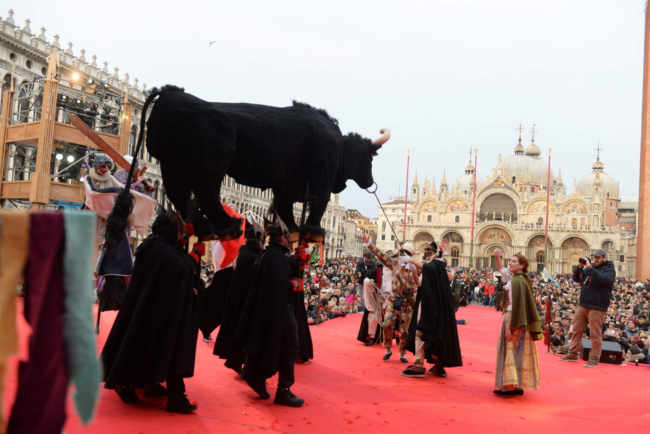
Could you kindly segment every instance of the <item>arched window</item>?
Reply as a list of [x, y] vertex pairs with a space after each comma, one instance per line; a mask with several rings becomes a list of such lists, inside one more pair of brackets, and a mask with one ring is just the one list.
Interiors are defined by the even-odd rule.
[[460, 218], [459, 216], [455, 216], [455, 223], [459, 223], [460, 222]]
[[543, 251], [538, 251], [536, 255], [536, 262], [539, 264], [541, 264], [545, 262], [544, 253]]
[[30, 104], [30, 88], [29, 83], [23, 82], [19, 88], [16, 103], [15, 119], [17, 123], [23, 123], [28, 122], [29, 118]]
[[427, 222], [430, 223], [432, 222], [432, 217], [431, 215], [427, 215]]
[[133, 155], [135, 148], [137, 137], [137, 126], [133, 125], [131, 128], [129, 139], [129, 155]]

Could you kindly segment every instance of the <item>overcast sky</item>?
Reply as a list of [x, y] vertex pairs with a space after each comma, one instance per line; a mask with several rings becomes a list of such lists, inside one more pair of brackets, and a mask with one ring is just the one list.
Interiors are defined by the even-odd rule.
[[[605, 171], [620, 181], [622, 196], [636, 198], [638, 186], [645, 0], [530, 0], [316, 1], [202, 1], [164, 2], [112, 0], [108, 2], [8, 0], [6, 7], [14, 7], [17, 25], [30, 17], [34, 33], [43, 25], [50, 39], [58, 32], [64, 46], [73, 41], [75, 54], [85, 47], [87, 58], [96, 53], [99, 62], [105, 61], [152, 87], [170, 83], [185, 87], [187, 91], [207, 100], [263, 103], [284, 106], [296, 99], [325, 109], [340, 121], [341, 128], [375, 138], [380, 127], [389, 127], [394, 135], [374, 161], [374, 174], [382, 201], [398, 193], [398, 186], [404, 186], [407, 149], [412, 149], [412, 172], [439, 180], [445, 167], [450, 182], [463, 173], [471, 146], [479, 149], [479, 176], [487, 176], [495, 165], [499, 154], [510, 155], [515, 144], [518, 123], [537, 124], [536, 142], [544, 151], [553, 147], [553, 172], [561, 167], [566, 184], [572, 187], [573, 181], [591, 170], [597, 142], [602, 143]], [[377, 215], [376, 200], [351, 181], [342, 195], [342, 204], [372, 217]]]

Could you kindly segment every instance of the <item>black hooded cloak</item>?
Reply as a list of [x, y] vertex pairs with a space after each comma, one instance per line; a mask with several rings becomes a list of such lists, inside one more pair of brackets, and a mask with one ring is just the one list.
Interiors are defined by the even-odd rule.
[[[435, 259], [423, 266], [422, 279], [422, 284], [418, 290], [414, 311], [409, 329], [409, 335], [406, 348], [411, 352], [415, 352], [415, 334], [417, 329], [422, 332], [422, 339], [425, 343], [425, 355], [428, 362], [438, 364], [443, 367], [455, 367], [462, 366], [462, 359], [458, 336], [456, 321], [451, 292], [446, 266], [442, 260]], [[421, 312], [419, 322], [417, 317], [420, 310]]]
[[[294, 291], [289, 296], [289, 303], [293, 305], [295, 314], [298, 333], [298, 339], [299, 347], [298, 356], [303, 363], [313, 359], [313, 344], [307, 318], [307, 313], [304, 304], [304, 291]], [[297, 278], [303, 280], [299, 268], [296, 258], [293, 256], [289, 258], [290, 260], [290, 267], [292, 275], [292, 278]]]
[[262, 254], [262, 250], [257, 241], [249, 241], [241, 247], [238, 254], [234, 271], [225, 295], [224, 305], [219, 332], [215, 342], [213, 353], [223, 359], [232, 359], [240, 367], [244, 360], [244, 347], [234, 339], [239, 320], [250, 290], [255, 281], [257, 275], [256, 262]]
[[101, 354], [104, 371], [104, 380], [108, 389], [120, 385], [143, 385], [165, 381], [170, 376], [193, 377], [198, 329], [195, 289], [200, 278], [198, 266], [193, 259], [175, 244], [176, 231], [174, 222], [158, 235], [150, 235], [137, 250], [132, 278], [126, 296]]
[[202, 293], [200, 300], [200, 320], [199, 327], [204, 337], [208, 336], [222, 323], [224, 312], [226, 295], [232, 279], [233, 273], [233, 268], [229, 267], [216, 272], [211, 283]]
[[260, 259], [259, 270], [255, 278], [255, 283], [251, 286], [246, 303], [238, 324], [235, 340], [243, 343], [247, 357], [245, 371], [247, 376], [267, 379], [273, 376], [278, 370], [281, 356], [285, 350], [282, 345], [287, 323], [293, 313], [289, 308], [290, 275], [291, 271], [288, 255], [289, 249], [273, 242], [267, 248]]

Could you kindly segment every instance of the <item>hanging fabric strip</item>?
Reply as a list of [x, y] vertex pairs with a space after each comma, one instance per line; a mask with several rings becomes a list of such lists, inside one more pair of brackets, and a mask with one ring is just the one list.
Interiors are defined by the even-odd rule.
[[29, 214], [25, 212], [13, 211], [0, 211], [0, 433], [4, 432], [5, 422], [3, 416], [4, 375], [6, 371], [7, 358], [17, 352], [18, 335], [16, 328], [16, 302], [17, 289], [21, 280], [27, 262], [29, 235]]
[[101, 370], [96, 351], [96, 341], [93, 326], [93, 312], [94, 294], [91, 276], [93, 266], [92, 262], [93, 242], [95, 235], [96, 216], [93, 212], [70, 210], [64, 210], [65, 243], [64, 264], [65, 306], [64, 323], [64, 336], [70, 380], [76, 388], [74, 398], [77, 410], [84, 425], [91, 421], [98, 400]]

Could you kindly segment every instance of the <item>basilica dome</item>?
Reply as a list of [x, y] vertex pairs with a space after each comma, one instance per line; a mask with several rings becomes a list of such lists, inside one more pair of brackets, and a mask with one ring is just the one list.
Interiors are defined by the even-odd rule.
[[[537, 149], [537, 155], [528, 153], [535, 150], [528, 147], [524, 156], [520, 153], [506, 157], [503, 162], [504, 173], [507, 179], [515, 177], [517, 181], [535, 185], [546, 185], [547, 181], [547, 162], [543, 159], [539, 157], [539, 150]], [[553, 175], [551, 174], [552, 180]]]
[[576, 192], [580, 195], [591, 197], [594, 191], [594, 187], [598, 186], [600, 191], [604, 197], [619, 198], [619, 186], [616, 180], [604, 172], [604, 165], [598, 158], [592, 167], [592, 172], [582, 177], [576, 184]]

